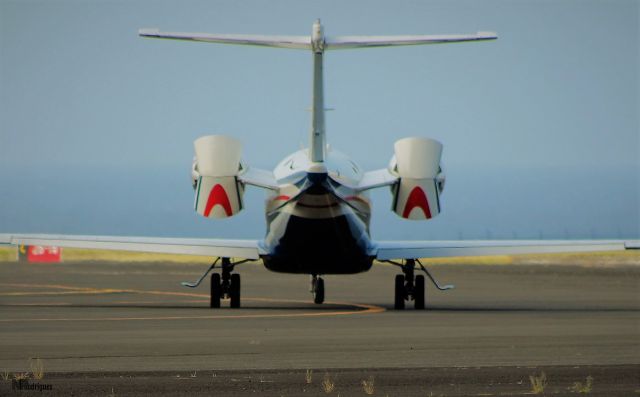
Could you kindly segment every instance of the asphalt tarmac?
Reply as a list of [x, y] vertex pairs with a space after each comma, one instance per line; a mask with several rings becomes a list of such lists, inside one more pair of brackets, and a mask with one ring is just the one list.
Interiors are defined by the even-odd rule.
[[[367, 395], [367, 389], [377, 395], [515, 395], [533, 392], [530, 376], [547, 378], [546, 395], [572, 395], [590, 385], [590, 395], [640, 395], [640, 259], [637, 266], [597, 267], [530, 265], [494, 266], [441, 265], [430, 268], [440, 282], [456, 284], [456, 290], [441, 292], [427, 286], [427, 310], [392, 310], [394, 267], [387, 265], [374, 266], [373, 271], [355, 276], [325, 276], [327, 304], [313, 305], [307, 276], [272, 273], [257, 264], [244, 264], [237, 269], [242, 276], [242, 308], [208, 309], [208, 281], [195, 290], [180, 286], [180, 281], [198, 279], [205, 266], [168, 263], [129, 264], [96, 262], [45, 265], [0, 263], [0, 371], [8, 378], [0, 382], [0, 395], [15, 393], [10, 379], [24, 372], [30, 372], [39, 358], [44, 368], [44, 379], [28, 379], [34, 390], [19, 392], [46, 395], [143, 395], [159, 393], [178, 395]], [[38, 383], [52, 389], [37, 391]], [[373, 378], [373, 388], [365, 388]]]

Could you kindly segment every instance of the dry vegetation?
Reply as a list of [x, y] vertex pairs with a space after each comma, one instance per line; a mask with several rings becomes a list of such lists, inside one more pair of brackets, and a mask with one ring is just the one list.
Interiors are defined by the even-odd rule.
[[13, 376], [16, 381], [25, 380], [29, 378], [29, 373], [27, 372], [23, 372], [25, 373], [14, 373]]
[[531, 384], [532, 390], [530, 391], [534, 394], [539, 394], [543, 393], [547, 385], [547, 380], [546, 375], [543, 370], [540, 375], [530, 375], [529, 377]]
[[306, 371], [305, 378], [306, 384], [311, 384], [313, 380], [313, 372], [311, 369], [307, 369]]
[[94, 250], [69, 248], [63, 248], [63, 259], [67, 262], [96, 261], [109, 261], [118, 262], [122, 261], [131, 262], [172, 262], [193, 264], [198, 263], [207, 264], [211, 262], [211, 257], [192, 255], [178, 255], [134, 252], [122, 251]]
[[572, 387], [569, 388], [570, 391], [578, 393], [586, 394], [591, 392], [592, 391], [593, 381], [593, 377], [589, 376], [587, 376], [587, 377], [584, 384], [581, 382], [575, 382]]
[[373, 376], [371, 376], [366, 380], [361, 381], [363, 387], [363, 391], [368, 395], [373, 395], [375, 391], [375, 384], [374, 382], [375, 380]]
[[[76, 248], [63, 248], [63, 252], [62, 257], [64, 262], [108, 261], [111, 262], [170, 262], [194, 264], [210, 264], [211, 258], [207, 256], [167, 254], [106, 250], [82, 249]], [[17, 261], [17, 252], [15, 247], [0, 247], [0, 262], [13, 262]]]
[[16, 261], [17, 259], [17, 252], [15, 247], [0, 247], [0, 262], [9, 262]]
[[45, 375], [43, 361], [39, 358], [35, 359], [30, 359], [29, 363], [32, 375], [33, 375], [34, 379], [40, 380], [44, 378], [44, 373]]
[[591, 266], [609, 266], [632, 265], [640, 265], [640, 250], [629, 250], [625, 251], [603, 252], [579, 253], [543, 254], [514, 256], [514, 264], [551, 265], [574, 265], [590, 267]]
[[323, 378], [322, 384], [322, 388], [326, 394], [332, 393], [335, 389], [335, 383], [331, 378], [329, 374], [330, 373], [325, 373], [324, 380]]
[[628, 250], [626, 251], [594, 252], [584, 253], [531, 254], [507, 256], [481, 256], [438, 258], [430, 258], [424, 259], [423, 263], [431, 265], [573, 265], [589, 267], [596, 266], [617, 266], [640, 265], [640, 250]]

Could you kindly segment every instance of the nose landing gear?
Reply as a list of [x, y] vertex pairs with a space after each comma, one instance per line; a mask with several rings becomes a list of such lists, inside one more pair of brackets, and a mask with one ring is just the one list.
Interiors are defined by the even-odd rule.
[[310, 291], [314, 297], [314, 303], [319, 304], [323, 304], [325, 297], [324, 280], [319, 276], [314, 274], [311, 279], [311, 287]]

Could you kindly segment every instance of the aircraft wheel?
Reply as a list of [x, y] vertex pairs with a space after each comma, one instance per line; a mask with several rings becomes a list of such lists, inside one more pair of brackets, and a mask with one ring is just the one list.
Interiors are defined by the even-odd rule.
[[318, 278], [315, 285], [314, 294], [314, 303], [318, 304], [322, 304], [324, 302], [325, 294], [324, 285], [324, 281], [322, 278]]
[[423, 275], [417, 275], [415, 278], [415, 283], [413, 295], [414, 301], [414, 305], [415, 309], [419, 310], [423, 310], [425, 307], [425, 279]]
[[220, 305], [222, 293], [221, 279], [220, 274], [214, 272], [211, 276], [210, 299], [210, 308], [220, 308]]
[[238, 274], [231, 274], [229, 297], [230, 297], [230, 308], [240, 308], [240, 294], [241, 290], [240, 275]]
[[394, 309], [399, 310], [403, 310], [405, 307], [405, 276], [401, 274], [397, 274], [395, 280], [395, 292]]

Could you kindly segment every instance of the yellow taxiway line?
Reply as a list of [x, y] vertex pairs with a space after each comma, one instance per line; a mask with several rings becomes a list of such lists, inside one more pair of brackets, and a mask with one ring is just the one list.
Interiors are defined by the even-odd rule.
[[[326, 306], [350, 306], [359, 310], [347, 310], [321, 311], [293, 313], [253, 314], [207, 315], [163, 316], [135, 317], [111, 317], [57, 318], [2, 318], [0, 322], [35, 322], [58, 321], [146, 321], [210, 319], [278, 318], [316, 317], [341, 316], [359, 314], [371, 314], [385, 312], [385, 308], [379, 306], [347, 302], [325, 302]], [[166, 291], [128, 289], [96, 288], [51, 284], [16, 284], [0, 283], [0, 286], [19, 288], [32, 288], [61, 290], [63, 291], [25, 291], [1, 292], [0, 296], [34, 296], [77, 295], [120, 294], [125, 293], [145, 295], [176, 296], [204, 298], [208, 298], [208, 295], [195, 293]], [[295, 303], [308, 304], [309, 301], [285, 299], [278, 299], [255, 297], [243, 298], [244, 301], [250, 301], [274, 303]], [[45, 306], [65, 306], [65, 304], [57, 302], [47, 302]], [[30, 304], [17, 304], [22, 307]], [[151, 304], [155, 302], [147, 302]]]

